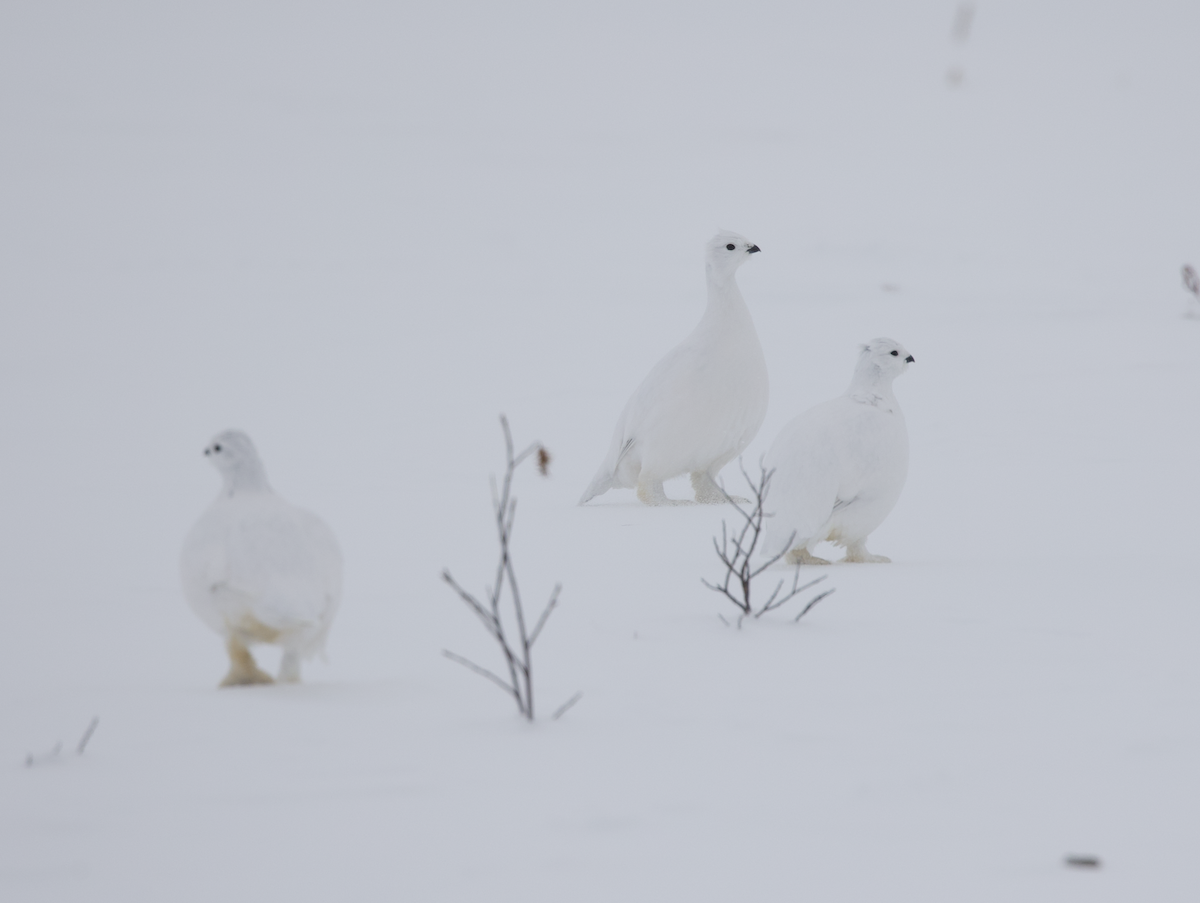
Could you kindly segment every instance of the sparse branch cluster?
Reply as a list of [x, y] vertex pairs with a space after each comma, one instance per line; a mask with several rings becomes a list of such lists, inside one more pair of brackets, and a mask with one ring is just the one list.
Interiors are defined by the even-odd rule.
[[[515, 456], [511, 432], [506, 418], [502, 416], [501, 421], [506, 446], [506, 468], [499, 491], [493, 477], [492, 484], [493, 509], [499, 544], [499, 557], [493, 583], [487, 588], [482, 602], [458, 583], [447, 568], [441, 575], [475, 614], [500, 647], [507, 671], [507, 679], [453, 652], [442, 650], [445, 656], [491, 681], [512, 696], [522, 716], [530, 720], [534, 719], [534, 693], [532, 649], [558, 602], [561, 585], [556, 584], [546, 605], [532, 629], [528, 627], [510, 549], [517, 500], [511, 494], [514, 471], [524, 461], [535, 454], [539, 471], [545, 476], [550, 460], [548, 452], [536, 442]], [[502, 607], [506, 586], [516, 634], [505, 626]], [[578, 694], [555, 714], [557, 718], [578, 699]]]
[[[752, 494], [751, 507], [748, 511], [726, 494], [729, 501], [740, 514], [742, 521], [740, 530], [729, 531], [723, 519], [720, 544], [714, 536], [713, 545], [718, 557], [726, 569], [723, 581], [718, 584], [701, 579], [706, 587], [723, 595], [740, 610], [739, 622], [744, 617], [758, 618], [771, 611], [778, 609], [795, 597], [826, 579], [825, 575], [801, 585], [798, 565], [790, 587], [785, 591], [785, 580], [780, 580], [766, 602], [756, 609], [751, 598], [753, 580], [781, 559], [790, 547], [794, 534], [778, 554], [765, 560], [755, 568], [751, 562], [760, 539], [766, 514], [764, 508], [774, 470], [765, 468], [760, 460], [758, 481], [752, 479], [739, 458], [739, 468]], [[820, 601], [832, 593], [835, 589], [828, 589], [811, 599], [794, 620], [798, 620]]]
[[[25, 762], [26, 767], [32, 767], [52, 762], [58, 760], [64, 744], [60, 740], [48, 753], [27, 755]], [[89, 723], [75, 749], [75, 754], [82, 757], [89, 742], [99, 723], [99, 717], [94, 717]]]

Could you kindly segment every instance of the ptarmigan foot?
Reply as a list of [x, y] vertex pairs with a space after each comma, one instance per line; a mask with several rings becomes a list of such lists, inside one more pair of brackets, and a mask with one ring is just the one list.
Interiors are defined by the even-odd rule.
[[665, 494], [662, 481], [645, 480], [638, 483], [637, 490], [637, 497], [644, 504], [648, 506], [678, 506], [694, 504], [689, 500], [677, 500], [668, 498]]
[[891, 563], [891, 559], [885, 556], [873, 554], [866, 550], [865, 543], [847, 545], [847, 553], [840, 563]]
[[285, 651], [282, 658], [277, 681], [281, 683], [300, 683], [301, 679], [300, 657], [298, 653], [289, 651]]
[[275, 683], [270, 675], [258, 668], [248, 648], [237, 637], [231, 637], [226, 644], [231, 663], [229, 672], [219, 685], [221, 687], [242, 686]]
[[691, 477], [691, 482], [695, 492], [695, 501], [699, 504], [723, 504], [730, 501], [737, 503], [748, 503], [747, 499], [735, 496], [728, 496], [724, 493], [707, 472], [692, 472]]
[[832, 563], [828, 560], [814, 556], [804, 547], [799, 547], [791, 550], [785, 555], [785, 560], [788, 564], [799, 565], [828, 565]]

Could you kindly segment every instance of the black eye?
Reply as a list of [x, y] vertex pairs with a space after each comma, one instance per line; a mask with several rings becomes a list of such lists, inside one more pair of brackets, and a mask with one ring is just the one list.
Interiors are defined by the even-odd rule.
[[726, 245], [727, 250], [731, 251], [735, 250], [735, 245], [731, 243]]
[[898, 356], [898, 352], [897, 350], [893, 350], [891, 353], [892, 356]]
[[216, 443], [213, 447], [213, 451], [217, 453], [221, 452], [221, 445]]

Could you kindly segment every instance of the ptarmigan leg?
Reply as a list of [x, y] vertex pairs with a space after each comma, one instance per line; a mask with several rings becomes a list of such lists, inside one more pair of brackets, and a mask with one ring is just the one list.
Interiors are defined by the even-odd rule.
[[226, 644], [231, 663], [230, 670], [219, 686], [224, 687], [263, 684], [270, 684], [274, 682], [270, 676], [258, 668], [249, 650], [243, 642], [235, 636], [231, 636]]
[[785, 556], [785, 560], [788, 564], [801, 565], [830, 565], [830, 561], [812, 555], [805, 546], [800, 546], [789, 551]]
[[890, 563], [891, 559], [887, 557], [870, 553], [865, 546], [865, 540], [859, 542], [846, 545], [847, 551], [845, 557], [841, 561], [849, 563]]
[[748, 503], [748, 499], [736, 496], [726, 496], [708, 472], [691, 472], [691, 481], [695, 494], [695, 501], [700, 504], [721, 504], [731, 501], [738, 503]]
[[640, 479], [637, 486], [637, 497], [644, 504], [648, 506], [668, 506], [689, 505], [693, 503], [689, 500], [675, 500], [667, 497], [661, 480], [652, 480]]
[[293, 651], [285, 651], [282, 658], [277, 680], [281, 683], [299, 683], [301, 679], [300, 657], [299, 654]]

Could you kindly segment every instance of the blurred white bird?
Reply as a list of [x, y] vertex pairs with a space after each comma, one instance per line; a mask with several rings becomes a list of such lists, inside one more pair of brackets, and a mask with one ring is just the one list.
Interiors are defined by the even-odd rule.
[[614, 487], [636, 488], [639, 500], [648, 505], [691, 504], [666, 497], [662, 481], [690, 472], [696, 503], [720, 503], [727, 500], [714, 481], [721, 468], [745, 449], [757, 433], [766, 415], [769, 375], [752, 318], [734, 279], [738, 267], [760, 248], [736, 233], [720, 232], [706, 246], [707, 308], [693, 332], [650, 371], [628, 402], [617, 423], [607, 457], [580, 500], [580, 505]]
[[869, 535], [880, 525], [898, 501], [906, 479], [908, 463], [908, 440], [905, 419], [891, 388], [893, 380], [915, 360], [897, 341], [880, 337], [863, 346], [847, 393], [810, 409], [787, 423], [765, 457], [764, 466], [773, 471], [766, 508], [774, 514], [767, 521], [763, 551], [768, 556], [787, 551], [786, 561], [795, 564], [829, 564], [811, 554], [817, 544], [827, 540], [846, 548], [846, 562], [888, 562], [889, 558], [869, 553], [865, 544]]
[[342, 558], [334, 535], [319, 517], [289, 504], [272, 490], [257, 452], [248, 435], [232, 429], [217, 435], [204, 452], [220, 473], [224, 484], [221, 493], [187, 535], [181, 555], [181, 576], [185, 598], [203, 621], [226, 639], [231, 668], [220, 686], [272, 683], [272, 678], [258, 668], [248, 647], [255, 643], [276, 644], [284, 650], [278, 678], [282, 683], [300, 680], [300, 660], [321, 651], [341, 596]]

